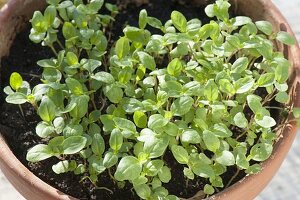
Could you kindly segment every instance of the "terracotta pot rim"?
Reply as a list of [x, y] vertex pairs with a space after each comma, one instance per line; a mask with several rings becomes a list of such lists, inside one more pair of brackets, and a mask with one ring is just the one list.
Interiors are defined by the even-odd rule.
[[[18, 175], [20, 179], [22, 179], [26, 182], [32, 186], [35, 191], [41, 191], [54, 199], [76, 199], [63, 193], [51, 186], [46, 183], [36, 176], [23, 165], [15, 156], [6, 143], [0, 132], [0, 168], [10, 168], [12, 174]], [[242, 187], [246, 187], [258, 177], [262, 175], [266, 168], [272, 164], [276, 158], [281, 149], [286, 145], [290, 145], [292, 143], [285, 140], [293, 140], [296, 130], [295, 123], [290, 130], [285, 130], [284, 138], [281, 139], [276, 143], [274, 152], [272, 154], [271, 158], [261, 164], [263, 169], [261, 173], [254, 175], [247, 176], [235, 184], [219, 193], [210, 197], [209, 199], [229, 199], [230, 193], [234, 193]], [[282, 15], [276, 7], [271, 1], [267, 0], [257, 0], [261, 5], [267, 7], [270, 14], [275, 16], [278, 22], [282, 22], [287, 26], [287, 31], [293, 34], [288, 24]], [[2, 8], [0, 12], [0, 25], [7, 16], [9, 16], [9, 12], [13, 12], [12, 8], [22, 0], [12, 0], [5, 4]], [[294, 64], [294, 71], [297, 75], [294, 82], [298, 82], [298, 73], [300, 65], [300, 57], [299, 59], [300, 52], [298, 44], [293, 47], [291, 52], [292, 56], [294, 56], [293, 60]], [[300, 99], [294, 101], [295, 105], [300, 105]]]

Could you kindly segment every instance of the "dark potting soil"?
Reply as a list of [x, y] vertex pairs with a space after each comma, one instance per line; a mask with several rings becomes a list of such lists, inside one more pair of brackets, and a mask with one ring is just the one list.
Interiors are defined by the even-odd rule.
[[[44, 181], [61, 191], [72, 196], [80, 199], [115, 200], [132, 200], [139, 199], [134, 193], [129, 183], [123, 189], [119, 189], [109, 176], [107, 172], [100, 175], [97, 189], [88, 179], [81, 180], [82, 176], [77, 176], [72, 173], [58, 175], [53, 172], [51, 167], [59, 161], [57, 158], [51, 158], [36, 164], [28, 163], [26, 159], [26, 154], [29, 149], [37, 144], [45, 142], [35, 134], [35, 126], [40, 120], [35, 111], [29, 104], [23, 105], [24, 118], [18, 106], [5, 103], [5, 94], [2, 92], [4, 87], [9, 84], [9, 77], [12, 72], [19, 72], [23, 77], [27, 81], [33, 86], [39, 83], [42, 70], [36, 63], [39, 60], [49, 58], [54, 56], [48, 48], [32, 43], [28, 37], [30, 29], [28, 24], [27, 28], [17, 36], [11, 48], [9, 56], [1, 60], [0, 83], [0, 129], [10, 147], [18, 159], [29, 169], [36, 175]], [[123, 34], [122, 30], [125, 24], [137, 26], [139, 13], [140, 9], [147, 9], [149, 16], [157, 17], [164, 22], [170, 19], [170, 15], [173, 10], [181, 11], [189, 19], [197, 17], [204, 23], [209, 21], [204, 13], [204, 5], [198, 7], [192, 4], [183, 5], [176, 2], [164, 0], [150, 0], [149, 4], [145, 4], [137, 7], [135, 4], [129, 3], [126, 9], [123, 9], [117, 17], [116, 21], [112, 30], [112, 38], [116, 39]], [[207, 182], [205, 179], [197, 178], [195, 180], [187, 182], [183, 174], [183, 166], [177, 163], [169, 151], [164, 156], [168, 166], [172, 169], [172, 179], [169, 184], [164, 185], [169, 191], [172, 194], [183, 197], [191, 197], [204, 187]], [[229, 167], [227, 173], [222, 176], [225, 185], [237, 171], [234, 167]], [[241, 172], [232, 183], [234, 183], [246, 175]], [[100, 187], [105, 187], [113, 192], [106, 190]], [[116, 2], [116, 0], [111, 0], [107, 2]], [[79, 158], [74, 157], [77, 161], [80, 162]]]

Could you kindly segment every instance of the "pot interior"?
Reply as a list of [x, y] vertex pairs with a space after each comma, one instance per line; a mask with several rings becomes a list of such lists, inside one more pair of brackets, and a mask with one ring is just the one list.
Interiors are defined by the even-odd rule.
[[[0, 42], [1, 46], [0, 51], [0, 58], [9, 54], [9, 50], [14, 39], [16, 34], [22, 31], [27, 22], [31, 17], [34, 11], [43, 9], [45, 6], [45, 1], [37, 0], [12, 0], [2, 8], [0, 16]], [[268, 12], [268, 8], [262, 5], [262, 0], [254, 0], [250, 1], [240, 0], [231, 0], [234, 15], [244, 15], [248, 16], [254, 20], [266, 20], [270, 21], [273, 25], [275, 31], [285, 31], [289, 30], [288, 25], [284, 22], [278, 21], [278, 18]], [[214, 1], [212, 0], [174, 0], [179, 3], [184, 4], [184, 3], [195, 4], [202, 6], [206, 5]], [[276, 44], [276, 47], [280, 50], [284, 52], [286, 58], [292, 58], [291, 49], [284, 45], [280, 44]], [[125, 0], [126, 2], [131, 3], [135, 3], [139, 5], [146, 3], [151, 3], [151, 0]], [[2, 76], [0, 73], [0, 78]]]

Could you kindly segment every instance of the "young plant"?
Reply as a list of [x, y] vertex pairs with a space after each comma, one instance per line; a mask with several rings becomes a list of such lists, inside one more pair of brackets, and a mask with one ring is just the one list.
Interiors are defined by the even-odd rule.
[[[164, 23], [156, 18], [148, 16], [147, 10], [141, 10], [139, 18], [139, 27], [126, 26], [123, 34], [109, 50], [107, 45], [113, 41], [108, 32], [118, 11], [116, 5], [104, 4], [112, 15], [102, 15], [103, 0], [92, 0], [85, 3], [81, 0], [47, 0], [49, 5], [43, 14], [38, 11], [33, 15], [30, 39], [34, 42], [51, 47], [56, 57], [39, 61], [38, 65], [43, 67], [42, 82], [31, 91], [29, 85], [16, 73], [12, 73], [10, 86], [4, 89], [8, 95], [7, 102], [15, 104], [32, 103], [42, 121], [36, 126], [36, 133], [47, 142], [35, 146], [27, 152], [28, 162], [38, 162], [54, 156], [61, 160], [53, 166], [53, 171], [58, 174], [69, 172], [85, 176], [98, 186], [98, 176], [107, 170], [116, 183], [130, 182], [140, 199], [180, 199], [167, 191], [164, 185], [172, 180], [172, 167], [163, 156], [170, 151], [175, 160], [184, 167], [183, 173], [187, 179], [202, 179], [209, 183], [203, 187], [204, 194], [211, 195], [221, 189], [229, 186], [241, 170], [250, 175], [260, 172], [260, 162], [268, 159], [272, 152], [274, 144], [283, 129], [289, 122], [287, 118], [294, 106], [289, 104], [288, 85], [290, 63], [283, 54], [275, 49], [274, 42], [280, 42], [286, 45], [294, 45], [294, 40], [287, 32], [273, 32], [272, 24], [266, 21], [253, 22], [250, 18], [244, 16], [230, 17], [229, 12], [230, 4], [225, 0], [218, 0], [213, 4], [206, 6], [205, 13], [213, 19], [207, 24], [202, 24], [199, 19], [186, 19], [184, 15], [177, 11], [172, 12], [171, 19]], [[221, 177], [231, 165], [236, 169], [236, 175], [226, 182]], [[275, 109], [283, 120], [274, 119], [270, 114]], [[160, 30], [161, 34], [151, 34], [147, 27], [152, 27]], [[83, 159], [84, 163], [77, 163], [76, 157]], [[299, 118], [299, 109], [295, 109], [295, 116]], [[64, 39], [58, 39], [60, 33]]]

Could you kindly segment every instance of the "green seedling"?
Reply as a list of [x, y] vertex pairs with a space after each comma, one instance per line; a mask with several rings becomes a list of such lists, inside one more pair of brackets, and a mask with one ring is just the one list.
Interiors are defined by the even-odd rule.
[[[81, 0], [47, 0], [49, 5], [44, 13], [36, 11], [31, 21], [32, 27], [30, 37], [32, 41], [50, 47], [56, 56], [39, 61], [38, 65], [43, 68], [42, 82], [31, 90], [29, 84], [23, 80], [19, 74], [13, 73], [10, 80], [10, 86], [5, 88], [7, 102], [15, 104], [31, 103], [36, 109], [41, 121], [36, 128], [36, 133], [46, 142], [33, 147], [27, 152], [27, 161], [38, 162], [54, 156], [62, 160], [52, 167], [56, 174], [71, 172], [89, 179], [97, 186], [100, 173], [107, 171], [118, 186], [124, 186], [124, 181], [131, 183], [136, 193], [140, 198], [149, 200], [160, 199], [174, 200], [179, 198], [171, 194], [164, 186], [172, 180], [172, 171], [165, 158], [166, 151], [170, 151], [177, 162], [183, 166], [183, 173], [187, 180], [201, 178], [207, 183], [203, 189], [205, 194], [210, 195], [231, 184], [234, 177], [227, 183], [221, 177], [231, 165], [237, 169], [236, 177], [241, 170], [249, 174], [259, 173], [260, 169], [259, 163], [269, 158], [279, 132], [290, 122], [286, 120], [281, 124], [270, 115], [274, 108], [283, 119], [288, 119], [286, 113], [291, 113], [294, 107], [289, 105], [288, 84], [290, 63], [274, 46], [274, 42], [280, 42], [286, 45], [294, 45], [294, 39], [286, 32], [274, 32], [271, 24], [266, 21], [253, 22], [249, 17], [239, 16], [231, 18], [229, 14], [230, 4], [225, 0], [218, 0], [205, 9], [207, 16], [214, 18], [207, 24], [202, 24], [199, 19], [188, 19], [180, 12], [174, 11], [166, 23], [148, 15], [146, 10], [141, 10], [139, 18], [139, 27], [126, 26], [124, 33], [109, 50], [107, 45], [113, 41], [106, 33], [118, 12], [116, 5], [104, 4], [104, 0], [92, 0], [85, 3]], [[146, 28], [150, 26], [159, 29], [161, 34], [153, 34]], [[80, 156], [86, 162], [78, 163], [68, 155]], [[108, 9], [111, 15], [102, 15], [99, 9]], [[299, 109], [294, 109], [295, 118], [300, 116]], [[272, 107], [271, 101], [278, 102], [279, 107]], [[62, 33], [63, 40], [58, 39], [57, 33]], [[107, 143], [104, 138], [110, 138]]]

